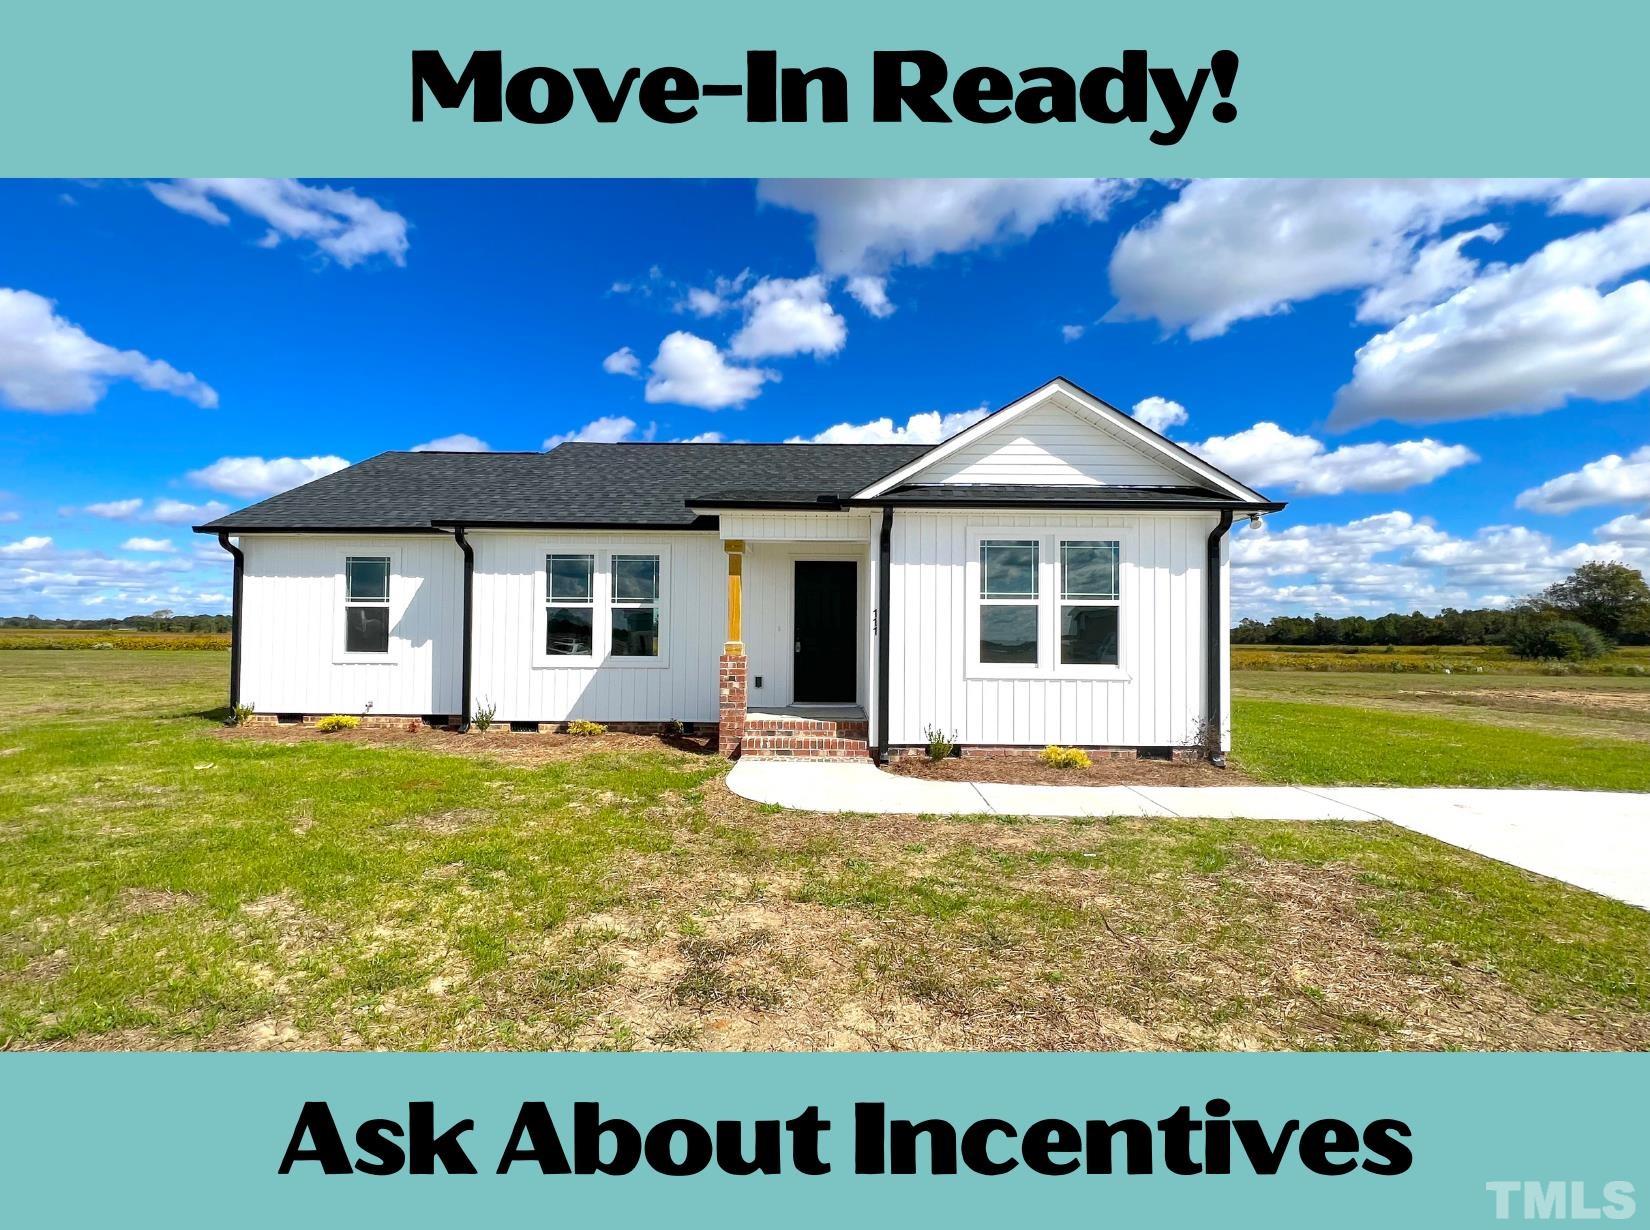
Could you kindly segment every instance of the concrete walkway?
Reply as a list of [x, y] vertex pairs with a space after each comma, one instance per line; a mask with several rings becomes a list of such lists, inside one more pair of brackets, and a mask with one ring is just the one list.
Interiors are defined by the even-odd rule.
[[1220, 786], [1198, 787], [1016, 785], [932, 781], [889, 774], [869, 764], [739, 760], [727, 779], [730, 789], [744, 797], [789, 808], [833, 813], [1079, 817], [1121, 816], [1370, 821], [1384, 820], [1457, 846], [1650, 910], [1650, 794], [1537, 790], [1414, 789], [1365, 787]]

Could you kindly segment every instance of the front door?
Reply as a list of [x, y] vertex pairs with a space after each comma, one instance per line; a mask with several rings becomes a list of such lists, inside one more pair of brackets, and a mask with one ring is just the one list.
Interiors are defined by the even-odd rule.
[[857, 564], [853, 561], [799, 561], [795, 563], [794, 612], [793, 702], [853, 704], [856, 698], [856, 648]]

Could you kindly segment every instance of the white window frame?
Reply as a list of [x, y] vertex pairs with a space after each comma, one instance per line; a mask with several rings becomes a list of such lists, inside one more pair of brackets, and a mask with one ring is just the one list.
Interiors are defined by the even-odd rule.
[[[1135, 584], [1132, 534], [1128, 530], [1100, 527], [1003, 526], [974, 529], [967, 534], [968, 554], [964, 568], [966, 678], [1127, 681], [1132, 678], [1128, 665], [1133, 642], [1131, 588]], [[980, 661], [981, 608], [988, 605], [1015, 605], [1012, 599], [992, 600], [981, 597], [981, 546], [988, 541], [1038, 541], [1038, 659], [1036, 663], [991, 663]], [[1119, 611], [1118, 664], [1061, 664], [1059, 643], [1062, 607], [1066, 605], [1116, 605]], [[1118, 544], [1118, 598], [1115, 603], [1099, 600], [1063, 601], [1060, 588], [1060, 544], [1064, 542], [1105, 542]]]
[[[391, 665], [400, 662], [403, 640], [397, 634], [402, 612], [398, 599], [404, 598], [399, 550], [392, 547], [357, 546], [338, 549], [334, 579], [333, 626], [333, 660], [335, 664]], [[389, 561], [386, 605], [388, 609], [389, 632], [386, 652], [352, 652], [346, 649], [346, 607], [362, 605], [380, 605], [376, 602], [351, 601], [348, 596], [348, 559], [385, 559]]]
[[[1101, 531], [1087, 531], [1080, 533], [1056, 531], [1054, 535], [1054, 549], [1057, 555], [1053, 575], [1056, 591], [1054, 595], [1054, 637], [1052, 645], [1057, 675], [1068, 675], [1072, 671], [1103, 671], [1109, 673], [1120, 672], [1124, 661], [1123, 606], [1122, 597], [1124, 590], [1123, 543], [1118, 535]], [[1060, 660], [1065, 610], [1069, 606], [1092, 607], [1112, 607], [1118, 611], [1118, 661], [1114, 664], [1067, 664]], [[1063, 592], [1064, 545], [1069, 543], [1114, 545], [1117, 549], [1116, 583], [1117, 597], [1112, 599], [1086, 598], [1067, 599]]]
[[[564, 539], [542, 541], [536, 551], [532, 656], [533, 669], [587, 670], [601, 668], [630, 669], [662, 669], [668, 667], [671, 637], [670, 552], [667, 544], [651, 540], [594, 542]], [[588, 655], [549, 655], [545, 649], [548, 619], [548, 557], [554, 555], [588, 555], [594, 557], [592, 596], [592, 653]], [[650, 658], [612, 655], [612, 612], [615, 608], [650, 605], [637, 602], [614, 601], [613, 556], [658, 556], [659, 578], [656, 606], [659, 620], [659, 654]]]

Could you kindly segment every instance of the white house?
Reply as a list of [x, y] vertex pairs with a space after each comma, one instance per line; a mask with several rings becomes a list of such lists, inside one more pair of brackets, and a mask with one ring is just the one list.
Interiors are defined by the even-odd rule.
[[924, 744], [934, 728], [968, 748], [1065, 745], [1155, 750], [1229, 746], [1227, 533], [1235, 515], [1258, 516], [1281, 507], [1065, 379], [1055, 379], [938, 446], [568, 443], [546, 453], [386, 453], [196, 528], [215, 535], [236, 560], [231, 702], [254, 705], [261, 720], [296, 721], [333, 712], [465, 724], [479, 709], [519, 728], [586, 718], [621, 727], [716, 723], [725, 755], [880, 755]]

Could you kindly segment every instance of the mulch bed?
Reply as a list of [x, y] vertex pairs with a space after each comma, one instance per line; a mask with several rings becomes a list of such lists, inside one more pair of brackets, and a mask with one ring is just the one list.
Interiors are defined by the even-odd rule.
[[501, 725], [485, 732], [476, 730], [466, 733], [436, 728], [407, 729], [373, 726], [323, 733], [312, 726], [260, 724], [220, 729], [218, 736], [227, 740], [252, 740], [277, 743], [328, 741], [477, 756], [520, 764], [532, 764], [577, 758], [599, 752], [641, 752], [668, 749], [695, 755], [714, 755], [714, 735], [672, 737], [613, 732], [588, 737], [548, 732], [516, 733]]
[[1064, 768], [1047, 765], [1036, 757], [986, 754], [933, 761], [925, 757], [899, 760], [888, 767], [898, 775], [932, 780], [965, 781], [1011, 784], [1201, 786], [1247, 784], [1252, 780], [1235, 768], [1219, 769], [1205, 762], [1176, 762], [1141, 759], [1096, 758], [1089, 769]]

